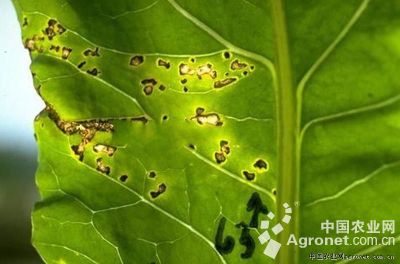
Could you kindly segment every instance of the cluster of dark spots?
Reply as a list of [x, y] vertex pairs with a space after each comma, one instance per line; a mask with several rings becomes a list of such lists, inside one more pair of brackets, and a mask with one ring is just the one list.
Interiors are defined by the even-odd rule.
[[68, 135], [79, 134], [81, 137], [81, 142], [77, 145], [71, 147], [74, 153], [78, 156], [80, 161], [84, 160], [83, 159], [83, 155], [86, 145], [92, 140], [95, 135], [97, 131], [108, 132], [113, 132], [114, 128], [113, 124], [107, 121], [96, 120], [84, 121], [65, 121], [61, 120], [56, 112], [48, 105], [45, 110], [49, 113], [49, 118], [54, 121], [59, 129], [64, 133]]
[[55, 50], [53, 51], [59, 52], [60, 50], [60, 46], [56, 45], [51, 45], [50, 48], [50, 50]]
[[126, 182], [128, 180], [128, 176], [126, 175], [121, 175], [119, 178], [120, 181], [122, 182]]
[[80, 62], [77, 66], [80, 70], [86, 63], [86, 61], [81, 61], [83, 62]]
[[235, 77], [231, 77], [227, 78], [220, 80], [214, 82], [214, 88], [222, 88], [228, 85], [233, 83], [233, 82], [237, 81], [237, 78]]
[[109, 175], [111, 171], [110, 167], [104, 165], [103, 160], [102, 158], [98, 158], [96, 161], [97, 165], [96, 170], [97, 170], [107, 175]]
[[88, 69], [86, 72], [91, 75], [96, 76], [101, 73], [100, 72], [97, 68], [92, 68], [94, 69]]
[[166, 191], [167, 186], [163, 183], [161, 183], [158, 187], [157, 191], [151, 191], [150, 194], [153, 199], [158, 197], [160, 195]]
[[155, 178], [156, 176], [156, 172], [155, 171], [151, 171], [148, 173], [148, 177], [151, 178]]
[[57, 34], [57, 33], [61, 35], [62, 34], [66, 31], [66, 29], [54, 19], [50, 19], [47, 26], [43, 31], [43, 33], [47, 36], [49, 40], [52, 40]]
[[116, 147], [111, 146], [103, 144], [96, 144], [93, 148], [93, 150], [97, 153], [106, 153], [109, 157], [113, 156], [116, 150]]
[[231, 236], [227, 236], [224, 240], [223, 235], [226, 223], [226, 218], [222, 217], [219, 222], [215, 238], [215, 247], [220, 254], [228, 254], [232, 252], [234, 248], [235, 244], [235, 239]]
[[44, 41], [44, 37], [40, 37], [36, 35], [35, 35], [31, 38], [27, 38], [24, 43], [24, 47], [30, 51], [30, 52], [34, 51], [43, 52], [43, 48], [41, 45], [39, 48], [38, 42], [40, 42]]
[[228, 141], [224, 140], [221, 140], [220, 143], [220, 149], [214, 153], [214, 157], [217, 163], [220, 164], [226, 161], [227, 157], [227, 155], [229, 155], [231, 151], [229, 145]]
[[250, 181], [253, 181], [254, 180], [256, 175], [255, 174], [255, 173], [247, 171], [244, 171], [242, 172], [246, 179]]
[[249, 227], [246, 223], [242, 222], [238, 223], [240, 224], [236, 224], [236, 227], [241, 229], [242, 230], [241, 235], [239, 239], [239, 243], [245, 247], [247, 247], [246, 248], [245, 252], [241, 253], [241, 258], [246, 259], [251, 258], [254, 253], [255, 249], [255, 242], [251, 235], [250, 234], [250, 229]]
[[226, 59], [230, 59], [231, 55], [231, 53], [227, 51], [223, 53], [223, 57]]
[[170, 62], [167, 61], [162, 59], [158, 59], [157, 61], [157, 65], [161, 67], [165, 67], [163, 68], [169, 69], [171, 65]]
[[23, 22], [22, 26], [24, 27], [28, 26], [28, 21], [27, 17], [25, 17], [23, 18]]
[[157, 81], [153, 78], [149, 79], [145, 79], [141, 81], [141, 83], [143, 86], [143, 92], [147, 95], [151, 95], [154, 89], [154, 87], [157, 83]]
[[83, 52], [84, 56], [100, 56], [99, 52], [99, 48], [97, 46], [94, 50], [88, 49], [87, 49]]
[[148, 120], [145, 116], [138, 116], [140, 117], [135, 117], [131, 118], [131, 121], [134, 122], [143, 122], [141, 123], [145, 124], [149, 121]]
[[268, 165], [267, 162], [263, 161], [265, 160], [259, 159], [252, 165], [256, 168], [261, 170], [262, 169], [268, 170], [266, 169], [268, 169]]
[[247, 67], [248, 65], [245, 63], [238, 62], [240, 61], [237, 59], [235, 60], [231, 63], [230, 69], [231, 67], [231, 70], [241, 70]]
[[133, 56], [130, 60], [130, 65], [132, 66], [136, 66], [134, 67], [138, 66], [144, 62], [144, 57], [140, 55], [135, 55], [137, 56]]
[[66, 59], [64, 60], [68, 59], [69, 56], [72, 51], [72, 49], [67, 47], [63, 47], [62, 50], [62, 59]]
[[196, 119], [199, 124], [201, 125], [208, 124], [218, 126], [222, 126], [223, 124], [218, 114], [214, 113], [212, 113], [206, 114], [204, 108], [198, 107], [196, 110], [196, 115], [193, 117], [191, 117], [191, 120]]

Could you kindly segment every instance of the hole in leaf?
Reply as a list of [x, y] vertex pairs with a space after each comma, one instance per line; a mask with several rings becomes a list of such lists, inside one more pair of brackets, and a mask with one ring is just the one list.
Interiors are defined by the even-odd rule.
[[217, 163], [220, 164], [226, 161], [226, 158], [223, 152], [215, 152], [214, 156]]
[[116, 150], [116, 148], [108, 145], [100, 144], [98, 144], [94, 146], [93, 149], [96, 153], [102, 152], [107, 154], [109, 156], [113, 156]]
[[231, 67], [229, 67], [233, 70], [239, 70], [243, 69], [247, 67], [247, 64], [245, 63], [238, 62], [240, 61], [237, 59], [235, 60], [231, 63]]
[[228, 77], [230, 78], [227, 78], [220, 80], [214, 82], [214, 88], [222, 88], [228, 85], [233, 83], [233, 82], [237, 81], [237, 78], [233, 77]]
[[64, 60], [68, 59], [69, 56], [72, 51], [72, 49], [67, 47], [63, 47], [62, 50], [62, 59], [66, 59]]
[[89, 49], [85, 50], [83, 54], [86, 56], [100, 56], [99, 52], [99, 48], [97, 47], [93, 50]]
[[144, 62], [144, 57], [140, 55], [135, 55], [137, 56], [133, 56], [130, 61], [130, 65], [134, 66], [138, 66]]
[[109, 175], [111, 171], [110, 167], [106, 166], [103, 164], [103, 160], [102, 158], [98, 158], [96, 161], [97, 165], [97, 168], [96, 169], [101, 172], [107, 174], [105, 175]]
[[166, 61], [162, 59], [158, 59], [157, 64], [157, 65], [161, 67], [165, 67], [167, 69], [171, 68], [170, 67], [170, 62]]

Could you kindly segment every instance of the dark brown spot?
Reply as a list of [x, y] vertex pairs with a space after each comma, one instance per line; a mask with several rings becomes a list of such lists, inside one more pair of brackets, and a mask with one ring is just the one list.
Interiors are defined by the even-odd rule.
[[153, 86], [157, 84], [157, 81], [153, 78], [149, 79], [145, 79], [141, 81], [141, 84], [145, 85], [147, 84], [151, 84]]
[[255, 179], [255, 173], [250, 172], [246, 171], [243, 171], [243, 175], [245, 176], [247, 180], [251, 181]]
[[91, 69], [87, 70], [87, 73], [91, 75], [96, 76], [101, 72], [96, 69], [98, 68], [92, 68], [94, 69], [89, 70]]
[[243, 71], [243, 75], [246, 76], [248, 75], [248, 71]]
[[97, 46], [94, 50], [88, 49], [85, 50], [83, 54], [86, 56], [100, 56], [99, 52], [99, 48]]
[[151, 191], [150, 194], [152, 198], [156, 198], [160, 195], [165, 192], [167, 187], [166, 186], [163, 182], [162, 185], [161, 183], [158, 187], [158, 190], [156, 191]]
[[231, 77], [230, 78], [226, 78], [222, 80], [217, 80], [219, 81], [214, 82], [214, 88], [221, 88], [226, 86], [236, 81], [237, 79], [238, 78]]
[[258, 169], [267, 169], [268, 167], [267, 161], [266, 163], [264, 160], [260, 159], [256, 161], [253, 166]]
[[155, 178], [156, 176], [156, 172], [154, 171], [150, 171], [148, 175], [149, 178]]
[[157, 65], [161, 67], [165, 67], [167, 69], [171, 68], [170, 67], [170, 62], [166, 61], [162, 59], [158, 59], [157, 64]]
[[128, 176], [126, 175], [121, 175], [119, 178], [120, 181], [122, 182], [126, 182], [128, 178]]
[[52, 45], [50, 46], [50, 50], [55, 50], [53, 51], [59, 52], [60, 48], [60, 46], [56, 45], [58, 46]]
[[66, 30], [61, 24], [57, 24], [57, 31], [60, 35], [64, 33]]
[[159, 86], [159, 90], [164, 91], [166, 90], [166, 86], [162, 84]]
[[143, 92], [147, 95], [151, 95], [153, 91], [153, 86], [151, 85], [147, 85], [143, 88]]
[[192, 75], [196, 72], [194, 70], [190, 68], [187, 64], [181, 63], [179, 66], [179, 71], [180, 75]]
[[163, 115], [162, 119], [165, 121], [169, 118], [168, 117], [167, 115]]
[[191, 149], [195, 150], [196, 148], [197, 147], [193, 144], [190, 144], [187, 146]]
[[196, 59], [195, 61], [195, 58], [190, 58], [190, 62], [195, 63]]
[[78, 144], [80, 145], [72, 145], [71, 148], [75, 155], [77, 155], [79, 157], [79, 161], [83, 161], [84, 155], [83, 157], [84, 149], [84, 145], [82, 144]]
[[254, 64], [253, 66], [252, 64], [250, 67], [251, 70], [254, 70], [255, 68]]
[[277, 190], [275, 189], [276, 188], [272, 189], [273, 196], [274, 194], [276, 197], [277, 194]]
[[204, 113], [205, 109], [201, 107], [198, 107], [196, 110], [196, 115], [202, 115]]
[[23, 22], [22, 26], [24, 27], [28, 26], [28, 20], [25, 16]]
[[86, 61], [83, 61], [77, 65], [78, 68], [82, 68], [86, 63]]
[[140, 55], [135, 55], [137, 56], [133, 56], [130, 61], [130, 65], [134, 66], [138, 66], [144, 62], [144, 57]]
[[229, 59], [231, 56], [231, 54], [230, 53], [226, 51], [227, 52], [223, 52], [225, 53], [223, 54], [225, 59]]
[[137, 121], [144, 123], [145, 125], [148, 121], [148, 119], [146, 117], [142, 116], [138, 117], [131, 118], [131, 121], [135, 122], [139, 122]]
[[215, 152], [214, 156], [217, 163], [220, 164], [226, 161], [226, 158], [223, 152]]
[[183, 84], [187, 83], [187, 79], [185, 77], [183, 80], [182, 78], [180, 82]]
[[188, 88], [185, 86], [183, 89], [184, 92], [188, 92]]

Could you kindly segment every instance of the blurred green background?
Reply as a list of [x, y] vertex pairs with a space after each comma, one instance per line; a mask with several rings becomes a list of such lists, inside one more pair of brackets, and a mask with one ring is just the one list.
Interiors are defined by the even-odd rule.
[[38, 197], [34, 179], [34, 174], [36, 167], [37, 152], [33, 134], [33, 119], [44, 106], [33, 88], [29, 67], [30, 59], [27, 51], [23, 47], [20, 35], [20, 31], [16, 15], [10, 0], [0, 0], [0, 104], [0, 263], [11, 264], [42, 263], [30, 242], [31, 233], [30, 214], [34, 204]]

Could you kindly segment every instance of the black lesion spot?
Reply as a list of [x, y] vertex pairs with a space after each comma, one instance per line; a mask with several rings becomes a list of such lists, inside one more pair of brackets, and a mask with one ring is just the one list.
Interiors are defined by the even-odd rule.
[[80, 70], [86, 63], [86, 61], [81, 61], [83, 62], [80, 62], [77, 66]]
[[196, 59], [194, 58], [190, 58], [190, 62], [195, 63], [196, 61]]
[[58, 32], [61, 36], [66, 30], [61, 24], [57, 24], [57, 34]]
[[189, 144], [188, 147], [193, 150], [197, 149], [195, 148], [197, 147], [193, 144]]
[[268, 169], [268, 163], [265, 161], [261, 159], [258, 159], [253, 165], [255, 168], [260, 169], [264, 169], [264, 170]]
[[255, 68], [254, 64], [253, 66], [252, 64], [250, 67], [250, 70], [254, 70]]
[[151, 171], [148, 173], [148, 177], [151, 178], [155, 178], [157, 176], [155, 171]]
[[229, 59], [231, 57], [231, 53], [227, 51], [223, 53], [223, 55], [225, 59]]
[[113, 156], [117, 148], [115, 147], [103, 144], [95, 144], [97, 145], [93, 146], [93, 150], [97, 153], [105, 153], [109, 156]]
[[185, 86], [184, 85], [183, 90], [185, 93], [189, 91], [189, 89]]
[[99, 48], [97, 46], [94, 50], [90, 49], [87, 49], [82, 53], [86, 56], [100, 56], [99, 52]]
[[183, 84], [187, 83], [187, 79], [185, 77], [183, 80], [182, 78], [180, 82]]
[[79, 159], [79, 161], [83, 161], [84, 157], [84, 149], [85, 149], [83, 144], [78, 144], [80, 145], [72, 145], [71, 148], [75, 155], [77, 155]]
[[149, 120], [144, 116], [138, 116], [140, 117], [135, 117], [131, 118], [131, 121], [136, 122], [143, 122], [141, 123], [146, 124]]
[[196, 110], [196, 115], [193, 117], [191, 117], [191, 120], [195, 118], [200, 125], [208, 124], [218, 126], [222, 126], [223, 124], [218, 114], [214, 113], [212, 113], [206, 114], [204, 108], [198, 107]]
[[272, 194], [276, 196], [277, 194], [277, 189], [275, 188], [272, 189]]
[[256, 175], [255, 174], [255, 173], [247, 171], [244, 171], [242, 172], [246, 179], [250, 181], [253, 181], [254, 180]]
[[153, 199], [158, 197], [160, 195], [166, 191], [167, 186], [163, 183], [162, 183], [158, 186], [158, 190], [156, 191], [151, 191], [150, 194]]
[[72, 51], [72, 49], [67, 47], [63, 47], [62, 50], [62, 59], [67, 60], [70, 55]]
[[96, 170], [97, 170], [107, 175], [109, 175], [111, 171], [110, 167], [104, 165], [103, 160], [102, 158], [98, 158], [96, 161], [97, 165]]
[[217, 163], [220, 164], [226, 161], [226, 158], [223, 152], [221, 151], [216, 152], [214, 153], [214, 157]]
[[145, 79], [141, 81], [141, 83], [143, 86], [143, 92], [147, 95], [151, 95], [154, 89], [154, 87], [157, 83], [157, 81], [153, 78], [149, 79]]
[[96, 76], [101, 73], [100, 72], [97, 68], [96, 68], [91, 69], [87, 70], [87, 73], [91, 75]]
[[235, 77], [231, 77], [227, 78], [214, 82], [214, 88], [222, 88], [233, 83], [233, 82], [237, 81], [237, 78]]
[[30, 51], [30, 52], [34, 51], [43, 52], [43, 47], [41, 46], [39, 46], [39, 42], [40, 42], [44, 41], [44, 37], [40, 37], [36, 35], [35, 35], [31, 38], [27, 38], [24, 43], [24, 47]]
[[53, 50], [57, 52], [61, 51], [60, 50], [60, 46], [56, 45], [51, 45], [50, 47], [50, 51]]
[[241, 70], [247, 67], [248, 65], [245, 63], [239, 62], [239, 60], [237, 59], [235, 60], [231, 63], [230, 69], [231, 68], [233, 70]]
[[161, 67], [165, 67], [163, 68], [169, 69], [171, 65], [170, 62], [167, 61], [162, 59], [158, 59], [157, 61], [157, 65]]
[[162, 84], [160, 84], [159, 89], [161, 91], [165, 91], [166, 90], [166, 86]]
[[121, 175], [119, 178], [120, 181], [122, 182], [126, 182], [128, 180], [128, 176], [126, 175]]
[[138, 66], [144, 62], [144, 57], [140, 55], [135, 55], [137, 56], [133, 56], [130, 61], [130, 65], [134, 66]]
[[248, 75], [248, 71], [243, 71], [243, 75], [246, 76]]
[[167, 115], [163, 115], [162, 118], [163, 121], [167, 121], [168, 120], [168, 116]]
[[24, 27], [28, 26], [28, 21], [27, 17], [24, 17], [22, 26]]

